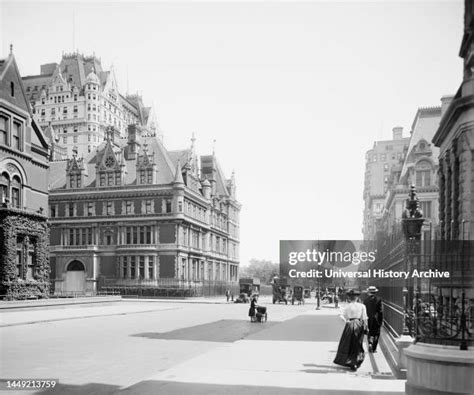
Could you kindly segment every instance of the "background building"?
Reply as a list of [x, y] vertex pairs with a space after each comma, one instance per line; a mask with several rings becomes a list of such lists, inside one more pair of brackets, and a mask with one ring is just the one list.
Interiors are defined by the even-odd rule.
[[41, 130], [34, 121], [14, 56], [11, 52], [9, 57], [0, 61], [0, 295], [15, 298], [43, 297], [49, 295], [49, 263], [48, 256], [49, 234], [46, 214], [48, 205], [48, 144]]
[[363, 196], [364, 202], [363, 225], [362, 231], [364, 240], [374, 240], [377, 232], [377, 223], [382, 217], [386, 193], [388, 189], [391, 174], [399, 170], [404, 158], [410, 139], [409, 137], [403, 137], [403, 127], [395, 127], [393, 130], [393, 140], [388, 140], [375, 142], [373, 148], [366, 153], [366, 165]]
[[[423, 214], [426, 220], [422, 231], [424, 240], [435, 238], [438, 224], [438, 184], [437, 179], [439, 150], [430, 142], [439, 125], [441, 114], [441, 107], [418, 108], [411, 128], [409, 142], [404, 158], [400, 164], [391, 168], [381, 216], [376, 231], [381, 232], [380, 237], [386, 237], [399, 228], [405, 206], [406, 199], [409, 193], [411, 185], [415, 185]], [[449, 99], [445, 98], [444, 102]]]
[[236, 283], [238, 276], [239, 254], [239, 218], [240, 204], [236, 201], [234, 176], [226, 180], [214, 155], [198, 157], [195, 152], [193, 138], [190, 148], [179, 151], [167, 151], [158, 137], [136, 125], [129, 125], [127, 139], [120, 139], [117, 132], [111, 127], [107, 130], [105, 140], [83, 158], [76, 151], [69, 160], [52, 162], [50, 171], [51, 261], [56, 293], [92, 293], [107, 286], [122, 290], [145, 286], [151, 288], [182, 288], [200, 285], [206, 280]]
[[[121, 95], [118, 89], [113, 67], [108, 71], [103, 70], [100, 59], [95, 56], [87, 56], [77, 53], [63, 54], [60, 64], [54, 63], [41, 65], [40, 75], [23, 77], [26, 93], [38, 123], [43, 129], [49, 128], [49, 133], [57, 146], [65, 147], [67, 156], [71, 157], [75, 146], [79, 155], [86, 155], [99, 145], [104, 139], [105, 131], [108, 126], [113, 126], [119, 137], [126, 136], [127, 126], [131, 124], [140, 124], [148, 133], [159, 134], [155, 114], [153, 108], [144, 106], [142, 99], [139, 95]], [[52, 159], [62, 159], [62, 153]]]

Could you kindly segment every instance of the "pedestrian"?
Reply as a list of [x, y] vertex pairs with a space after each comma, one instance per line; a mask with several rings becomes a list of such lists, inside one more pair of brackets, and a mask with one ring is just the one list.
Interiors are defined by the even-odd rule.
[[230, 291], [227, 289], [225, 293], [227, 301], [228, 304], [230, 297]]
[[366, 307], [368, 319], [368, 332], [369, 353], [375, 353], [377, 348], [381, 327], [383, 323], [383, 308], [382, 299], [376, 295], [378, 289], [374, 286], [369, 286], [367, 290], [368, 295], [366, 299], [364, 300], [364, 304]]
[[365, 305], [361, 303], [356, 302], [356, 298], [360, 293], [354, 290], [350, 290], [347, 294], [350, 302], [343, 310], [342, 317], [345, 321], [345, 326], [339, 342], [338, 348], [334, 363], [342, 366], [349, 367], [352, 371], [356, 371], [360, 366], [364, 360], [365, 355], [363, 347], [363, 340], [367, 325], [367, 314]]
[[256, 312], [258, 296], [255, 293], [253, 296], [252, 294], [249, 311], [248, 314], [250, 318], [251, 316], [251, 320], [253, 323], [256, 319]]

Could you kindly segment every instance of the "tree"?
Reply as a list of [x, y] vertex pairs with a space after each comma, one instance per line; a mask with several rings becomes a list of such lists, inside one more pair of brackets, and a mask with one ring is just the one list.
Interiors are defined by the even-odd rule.
[[265, 260], [251, 259], [248, 266], [240, 266], [240, 278], [249, 278], [254, 277], [259, 278], [262, 284], [267, 284], [271, 282], [274, 276], [279, 275], [279, 265], [280, 264]]

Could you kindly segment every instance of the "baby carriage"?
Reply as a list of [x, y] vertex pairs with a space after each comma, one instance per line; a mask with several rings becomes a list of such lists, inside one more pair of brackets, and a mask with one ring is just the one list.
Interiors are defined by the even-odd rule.
[[259, 322], [266, 322], [267, 320], [267, 308], [263, 306], [257, 306], [256, 310], [256, 321]]

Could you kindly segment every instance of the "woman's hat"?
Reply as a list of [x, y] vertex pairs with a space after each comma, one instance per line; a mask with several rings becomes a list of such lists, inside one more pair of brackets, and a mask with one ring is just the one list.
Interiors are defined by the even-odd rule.
[[375, 293], [379, 291], [375, 286], [369, 286], [367, 290], [368, 293]]
[[355, 296], [360, 295], [360, 292], [358, 290], [350, 289], [347, 293], [348, 296]]

